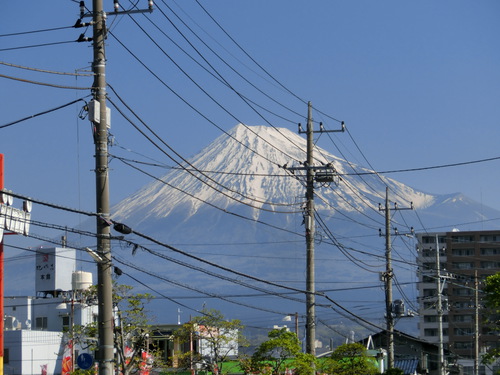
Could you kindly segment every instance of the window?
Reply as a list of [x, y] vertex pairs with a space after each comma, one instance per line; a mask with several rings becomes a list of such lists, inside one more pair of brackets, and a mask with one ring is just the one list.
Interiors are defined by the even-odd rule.
[[9, 348], [4, 348], [4, 354], [3, 358], [4, 364], [9, 364]]
[[452, 268], [455, 269], [463, 270], [468, 269], [473, 269], [474, 267], [474, 263], [472, 262], [453, 262], [452, 264]]
[[435, 307], [435, 302], [424, 302], [424, 309], [434, 309]]
[[47, 317], [36, 317], [35, 323], [36, 327], [36, 329], [41, 330], [47, 330]]
[[436, 278], [434, 277], [427, 276], [423, 276], [422, 281], [422, 282], [427, 283], [434, 283], [436, 282]]
[[[436, 328], [427, 328], [429, 329], [424, 329], [424, 336], [438, 336], [438, 329]], [[443, 336], [448, 336], [448, 331], [447, 329], [443, 329]]]
[[423, 270], [432, 270], [436, 269], [436, 263], [432, 263], [426, 262], [427, 263], [423, 263]]
[[481, 255], [500, 255], [500, 248], [482, 248], [480, 249]]
[[437, 329], [425, 329], [424, 332], [424, 336], [437, 336], [438, 334]]
[[467, 309], [471, 308], [471, 303], [468, 301], [458, 301], [454, 303], [455, 310], [456, 309]]
[[459, 236], [453, 236], [451, 237], [451, 241], [454, 243], [465, 243], [474, 242], [474, 236], [468, 235], [461, 235]]
[[480, 242], [500, 242], [500, 235], [481, 235], [480, 238]]
[[473, 335], [474, 331], [474, 329], [470, 327], [456, 327], [458, 328], [454, 328], [454, 335], [459, 336], [469, 336]]
[[482, 261], [481, 264], [481, 269], [496, 269], [500, 268], [500, 262], [488, 261]]
[[422, 243], [428, 244], [431, 243], [435, 243], [435, 236], [423, 236], [422, 239]]
[[461, 249], [454, 248], [453, 250], [452, 248], [452, 255], [457, 256], [474, 256], [475, 253], [473, 248], [469, 248]]
[[[436, 315], [424, 315], [424, 323], [433, 323], [438, 322], [438, 316]], [[447, 315], [443, 315], [442, 318], [442, 322], [446, 322], [448, 321], [448, 317]]]
[[427, 323], [437, 322], [437, 316], [435, 315], [425, 315], [424, 318], [424, 322]]
[[62, 316], [62, 325], [63, 331], [65, 331], [69, 330], [70, 324], [70, 317], [66, 315], [67, 316]]
[[437, 295], [437, 290], [435, 289], [424, 289], [423, 294], [424, 297], [433, 297]]
[[[436, 241], [436, 235], [431, 235], [433, 236], [422, 236], [422, 238], [421, 242], [425, 244], [434, 244]], [[440, 236], [442, 235], [438, 236], [438, 240], [440, 244], [445, 244], [446, 242], [446, 236]]]
[[456, 322], [473, 322], [474, 318], [473, 315], [467, 314], [465, 315], [454, 315], [453, 317], [453, 321]]
[[453, 288], [453, 295], [456, 296], [472, 296], [474, 291], [472, 288]]
[[474, 347], [474, 345], [472, 341], [463, 342], [457, 341], [455, 341], [454, 345], [455, 349], [462, 349], [460, 350], [469, 349], [473, 349]]

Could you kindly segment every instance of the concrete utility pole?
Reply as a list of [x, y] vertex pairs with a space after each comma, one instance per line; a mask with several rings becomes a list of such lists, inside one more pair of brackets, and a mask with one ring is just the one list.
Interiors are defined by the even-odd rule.
[[439, 348], [438, 357], [438, 375], [445, 375], [444, 351], [443, 336], [443, 317], [442, 296], [442, 292], [444, 285], [441, 284], [441, 274], [440, 259], [439, 238], [437, 233], [436, 236], [436, 266], [437, 276], [436, 280], [437, 284], [437, 306], [436, 306], [438, 322], [438, 350]]
[[474, 281], [475, 303], [475, 318], [474, 341], [475, 350], [474, 363], [474, 374], [479, 375], [479, 363], [480, 359], [479, 352], [479, 338], [480, 334], [479, 327], [479, 288], [478, 273], [475, 269], [474, 277]]
[[307, 269], [306, 284], [307, 295], [306, 296], [306, 352], [315, 356], [315, 324], [316, 320], [315, 307], [315, 254], [314, 241], [315, 233], [314, 210], [314, 172], [312, 168], [314, 162], [313, 157], [313, 146], [314, 148], [313, 135], [312, 106], [311, 101], [308, 105], [307, 130], [307, 152], [306, 189], [306, 210], [304, 218], [305, 224], [306, 248], [306, 265]]
[[[390, 225], [391, 221], [390, 217], [389, 196], [389, 189], [387, 186], [386, 189], [385, 208], [382, 208], [379, 204], [379, 211], [385, 211], [385, 228], [386, 270], [383, 275], [383, 279], [385, 283], [386, 320], [387, 341], [388, 353], [388, 368], [394, 368], [394, 325], [393, 304], [392, 281], [394, 274], [392, 267], [391, 230]], [[393, 210], [400, 210], [413, 209], [413, 203], [411, 208], [399, 208], [395, 202]], [[396, 236], [400, 234], [396, 232]], [[412, 229], [412, 235], [413, 233], [413, 227]]]
[[94, 116], [93, 120], [94, 126], [96, 194], [96, 212], [99, 216], [96, 221], [97, 245], [97, 251], [103, 260], [97, 263], [98, 271], [98, 332], [99, 338], [98, 353], [99, 375], [114, 375], [114, 328], [112, 292], [111, 253], [110, 240], [109, 183], [108, 154], [108, 131], [106, 97], [106, 77], [105, 73], [106, 63], [105, 49], [106, 29], [105, 19], [106, 15], [103, 9], [102, 0], [93, 0], [93, 62], [92, 67], [94, 75], [93, 91], [94, 101]]
[[[320, 166], [314, 166], [313, 150], [314, 146], [313, 135], [316, 132], [313, 130], [312, 107], [311, 102], [308, 102], [307, 128], [305, 132], [299, 123], [299, 134], [307, 133], [307, 158], [304, 167], [292, 167], [286, 169], [293, 170], [306, 170], [306, 204], [304, 217], [306, 244], [306, 289], [307, 293], [306, 298], [306, 353], [315, 355], [315, 332], [316, 324], [315, 301], [315, 254], [314, 241], [315, 237], [314, 204], [314, 182], [331, 183], [334, 177], [335, 171], [331, 164]], [[320, 123], [321, 129], [317, 132], [342, 132], [346, 130], [343, 121], [341, 130], [325, 130]]]
[[390, 221], [390, 213], [388, 193], [388, 187], [386, 187], [385, 212], [385, 237], [386, 259], [386, 267], [385, 280], [386, 284], [385, 288], [386, 294], [385, 298], [386, 300], [386, 321], [388, 337], [387, 339], [388, 351], [388, 368], [394, 368], [394, 319], [392, 309], [392, 302], [393, 298], [392, 291], [392, 281], [393, 275], [391, 251]]
[[[140, 10], [120, 11], [120, 5], [118, 0], [114, 0], [114, 12], [105, 13], [102, 0], [92, 0], [93, 56], [92, 70], [94, 74], [94, 82], [92, 87], [93, 100], [89, 109], [90, 119], [94, 126], [95, 160], [96, 194], [96, 212], [98, 216], [96, 222], [98, 267], [98, 287], [97, 285], [99, 311], [98, 316], [98, 333], [99, 337], [98, 350], [99, 375], [114, 375], [114, 324], [112, 290], [112, 271], [110, 237], [110, 214], [108, 152], [108, 129], [110, 125], [108, 118], [108, 110], [106, 104], [106, 65], [105, 42], [107, 34], [106, 19], [108, 15], [115, 15], [152, 12], [153, 8], [153, 0], [148, 0], [148, 10]], [[80, 8], [81, 18], [86, 17], [84, 1], [80, 1]], [[86, 37], [78, 41], [87, 41]]]

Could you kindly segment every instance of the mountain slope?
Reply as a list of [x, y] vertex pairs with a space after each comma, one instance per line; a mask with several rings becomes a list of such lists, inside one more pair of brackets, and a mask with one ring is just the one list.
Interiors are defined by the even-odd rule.
[[[286, 215], [299, 212], [304, 200], [304, 171], [285, 170], [281, 166], [300, 167], [305, 158], [306, 140], [287, 129], [278, 129], [262, 126], [247, 127], [240, 124], [229, 132], [230, 136], [222, 135], [193, 158], [184, 170], [173, 170], [158, 181], [154, 181], [130, 197], [124, 200], [114, 207], [114, 217], [119, 220], [130, 220], [135, 226], [155, 220], [161, 220], [173, 214], [182, 216], [180, 221], [188, 220], [202, 209], [212, 204], [223, 210], [233, 210], [246, 212], [256, 221], [267, 210]], [[377, 208], [378, 203], [384, 200], [386, 183], [394, 193], [393, 199], [402, 205], [407, 205], [412, 201], [417, 209], [430, 207], [436, 200], [435, 196], [417, 191], [394, 180], [372, 174], [373, 172], [349, 163], [323, 150], [315, 150], [318, 164], [331, 162], [343, 180], [336, 186], [318, 187], [316, 192], [319, 198], [316, 202], [318, 209], [334, 209], [348, 212], [369, 211]], [[356, 176], [357, 172], [363, 176]]]

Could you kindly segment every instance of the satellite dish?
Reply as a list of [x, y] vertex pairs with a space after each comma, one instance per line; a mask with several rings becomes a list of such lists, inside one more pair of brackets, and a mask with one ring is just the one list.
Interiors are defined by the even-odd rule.
[[27, 329], [31, 329], [31, 320], [29, 319], [28, 318], [25, 322], [26, 327]]

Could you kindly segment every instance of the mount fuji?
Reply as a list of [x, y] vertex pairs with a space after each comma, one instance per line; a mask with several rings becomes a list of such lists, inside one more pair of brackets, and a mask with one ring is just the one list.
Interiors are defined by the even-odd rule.
[[[131, 257], [127, 249], [119, 252], [124, 267], [132, 265], [131, 271], [148, 270], [148, 286], [173, 298], [183, 298], [191, 306], [224, 309], [228, 302], [243, 305], [248, 315], [248, 305], [256, 306], [257, 312], [287, 313], [304, 310], [302, 294], [289, 289], [280, 289], [276, 284], [304, 291], [306, 270], [303, 213], [305, 198], [305, 178], [303, 165], [306, 158], [306, 140], [288, 129], [240, 125], [220, 136], [188, 161], [147, 185], [112, 208], [113, 221], [125, 223], [139, 233], [146, 233], [147, 237], [131, 237], [133, 241], [153, 251]], [[345, 303], [352, 310], [366, 311], [366, 317], [383, 325], [383, 288], [378, 275], [384, 270], [384, 239], [379, 237], [379, 229], [384, 229], [384, 213], [379, 210], [379, 204], [384, 203], [387, 186], [391, 203], [405, 208], [413, 205], [414, 210], [393, 217], [391, 224], [399, 227], [400, 232], [409, 232], [411, 225], [418, 231], [448, 231], [458, 226], [457, 222], [468, 223], [466, 230], [479, 229], [485, 220], [500, 217], [500, 212], [477, 203], [461, 194], [436, 195], [419, 191], [369, 169], [353, 164], [316, 146], [314, 152], [316, 165], [331, 164], [338, 175], [337, 182], [315, 185], [315, 206], [317, 215], [316, 252], [316, 288]], [[395, 272], [405, 298], [416, 301], [415, 271], [415, 241], [407, 238], [394, 238]], [[323, 300], [318, 307], [327, 316], [334, 313]], [[246, 283], [271, 291], [256, 293], [248, 289]], [[150, 237], [158, 241], [153, 244], [146, 239]], [[200, 257], [209, 263], [199, 262]]]
[[[250, 326], [268, 327], [281, 322], [282, 317], [298, 312], [301, 327], [304, 319], [305, 299], [306, 251], [303, 218], [305, 199], [305, 180], [306, 140], [288, 129], [239, 124], [212, 142], [191, 159], [185, 160], [162, 177], [154, 180], [112, 208], [112, 221], [127, 224], [135, 231], [121, 240], [120, 233], [114, 232], [113, 260], [122, 272], [120, 283], [133, 285], [139, 291], [157, 295], [150, 307], [157, 322], [185, 321], [203, 307], [219, 309], [229, 318], [238, 318]], [[315, 166], [332, 165], [337, 175], [335, 182], [315, 184], [316, 233], [315, 240], [315, 270], [316, 290], [336, 301], [343, 309], [318, 296], [316, 301], [318, 321], [328, 325], [326, 332], [318, 329], [318, 335], [327, 341], [332, 334], [331, 327], [350, 336], [348, 311], [384, 327], [384, 290], [378, 275], [385, 270], [385, 241], [378, 234], [385, 224], [384, 212], [379, 210], [379, 204], [384, 204], [387, 186], [391, 206], [409, 207], [412, 202], [414, 210], [393, 213], [391, 224], [403, 233], [414, 227], [416, 231], [449, 231], [454, 228], [470, 230], [483, 229], [486, 220], [500, 217], [500, 212], [477, 203], [460, 193], [439, 195], [419, 191], [404, 184], [315, 147]], [[414, 239], [396, 235], [393, 239], [393, 265], [397, 283], [394, 299], [403, 298], [409, 308], [416, 310], [416, 244]], [[457, 223], [469, 223], [462, 227]]]

